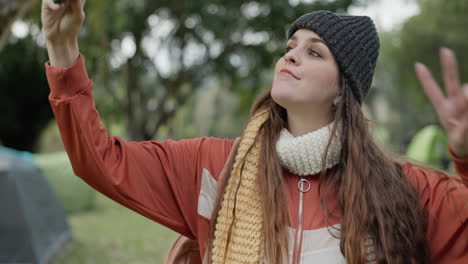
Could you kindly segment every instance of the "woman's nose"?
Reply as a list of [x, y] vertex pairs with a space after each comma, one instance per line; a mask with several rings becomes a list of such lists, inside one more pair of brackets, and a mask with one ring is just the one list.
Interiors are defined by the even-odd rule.
[[290, 63], [294, 65], [298, 65], [300, 62], [298, 56], [295, 55], [293, 51], [289, 51], [285, 56], [285, 58], [286, 62]]

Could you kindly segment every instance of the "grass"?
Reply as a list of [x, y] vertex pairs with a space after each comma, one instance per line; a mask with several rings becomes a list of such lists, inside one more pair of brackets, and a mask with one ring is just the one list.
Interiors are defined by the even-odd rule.
[[70, 162], [66, 153], [64, 152], [56, 152], [54, 153], [46, 153], [34, 154], [34, 161], [42, 171], [60, 201], [68, 214], [73, 214], [93, 209], [95, 201], [95, 191], [74, 174]]
[[43, 153], [34, 155], [35, 162], [40, 167], [68, 214], [68, 221], [71, 226], [73, 239], [54, 259], [52, 264], [123, 263], [135, 264], [148, 263], [163, 263], [169, 249], [179, 235], [167, 228], [132, 211], [124, 207], [92, 189], [74, 174], [67, 155], [64, 151], [54, 153]]
[[100, 194], [96, 194], [96, 206], [95, 210], [74, 214], [68, 217], [72, 229], [73, 235], [73, 240], [55, 259], [51, 264], [57, 264], [116, 263], [132, 263], [136, 264], [147, 263], [163, 263], [165, 256], [175, 240], [179, 236], [175, 232], [128, 209]]

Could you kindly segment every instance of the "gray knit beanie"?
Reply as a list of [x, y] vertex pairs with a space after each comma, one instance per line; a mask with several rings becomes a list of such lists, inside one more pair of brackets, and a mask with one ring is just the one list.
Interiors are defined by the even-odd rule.
[[378, 34], [374, 24], [370, 17], [364, 16], [343, 15], [321, 10], [305, 14], [292, 23], [288, 32], [288, 39], [299, 29], [308, 29], [313, 31], [321, 37], [327, 43], [328, 47], [333, 54], [350, 87], [355, 98], [361, 104], [370, 89], [378, 57], [380, 45]]

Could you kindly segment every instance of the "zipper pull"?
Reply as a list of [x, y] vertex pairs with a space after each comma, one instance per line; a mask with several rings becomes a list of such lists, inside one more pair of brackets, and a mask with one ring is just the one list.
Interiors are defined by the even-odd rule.
[[305, 193], [309, 191], [311, 187], [311, 184], [305, 177], [301, 176], [301, 180], [298, 183], [298, 189], [301, 193]]
[[301, 251], [300, 253], [301, 247], [300, 247], [302, 240], [302, 228], [303, 206], [303, 199], [304, 193], [308, 192], [311, 188], [311, 183], [303, 176], [301, 176], [301, 180], [298, 182], [299, 198], [298, 222], [298, 226], [296, 232], [296, 237], [294, 243], [293, 259], [296, 264], [300, 264], [301, 255]]

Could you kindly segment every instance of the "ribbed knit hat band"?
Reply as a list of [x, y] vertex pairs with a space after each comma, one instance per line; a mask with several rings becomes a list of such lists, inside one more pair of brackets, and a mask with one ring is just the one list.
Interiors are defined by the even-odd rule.
[[328, 47], [333, 54], [350, 87], [355, 98], [361, 104], [365, 98], [371, 86], [379, 53], [380, 44], [378, 34], [372, 20], [366, 16], [361, 16], [343, 15], [321, 10], [309, 13], [302, 16], [292, 23], [288, 32], [288, 39], [299, 29], [308, 29], [313, 31], [321, 37], [327, 43]]

